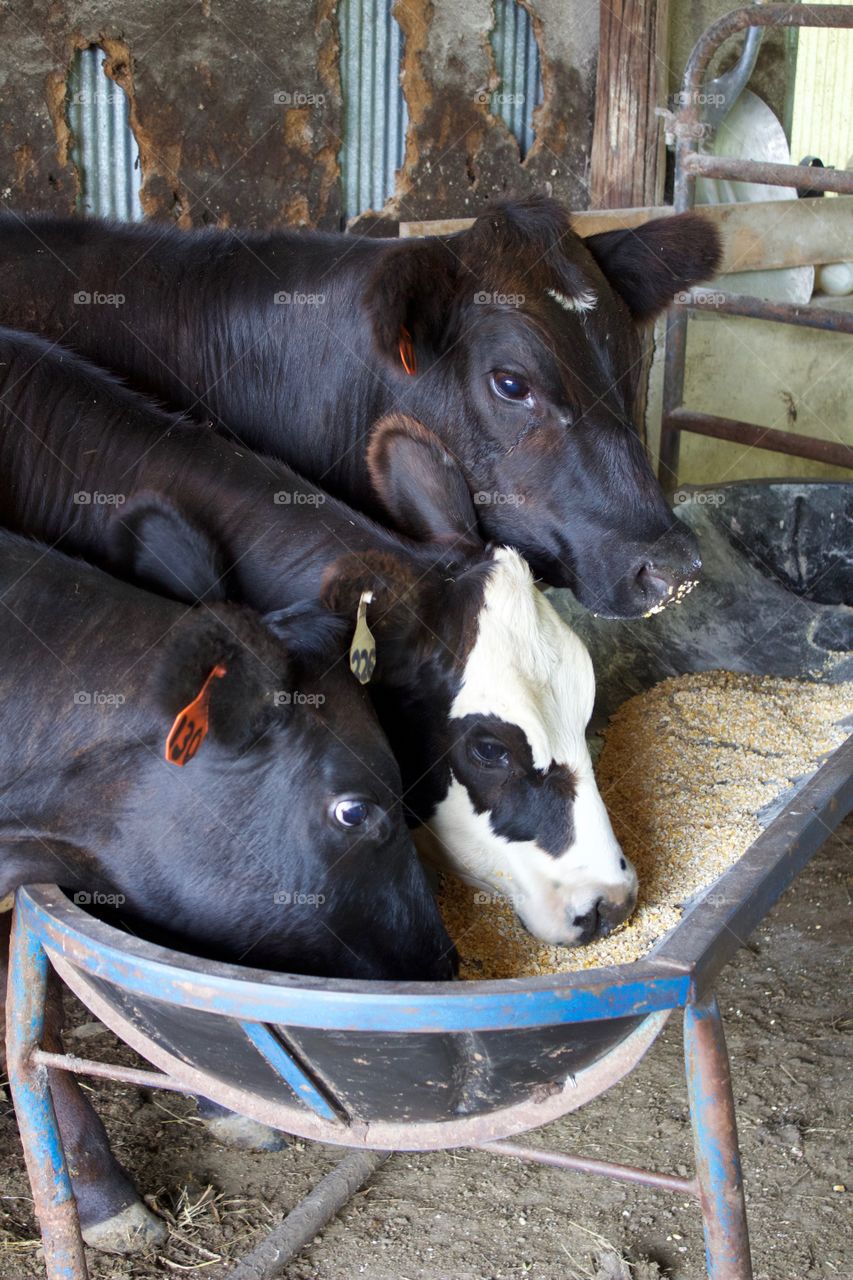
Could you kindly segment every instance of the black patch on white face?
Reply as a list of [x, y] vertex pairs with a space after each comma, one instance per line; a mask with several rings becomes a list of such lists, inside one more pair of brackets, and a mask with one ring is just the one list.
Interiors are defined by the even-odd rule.
[[[486, 588], [495, 563], [490, 552], [486, 552], [482, 561], [457, 574], [422, 574], [422, 592], [415, 612], [410, 606], [395, 606], [393, 595], [388, 601], [377, 592], [376, 616], [393, 626], [400, 624], [402, 631], [386, 637], [381, 625], [376, 627], [378, 656], [377, 678], [370, 685], [371, 698], [402, 774], [404, 807], [410, 827], [427, 824], [448, 793], [451, 783], [451, 756], [462, 720], [451, 719], [450, 711], [462, 683], [470, 652], [475, 644]], [[354, 616], [357, 595], [346, 616]]]
[[488, 812], [492, 831], [511, 841], [532, 841], [554, 858], [566, 851], [574, 837], [573, 806], [577, 782], [568, 766], [552, 763], [544, 772], [535, 768], [527, 737], [519, 727], [494, 716], [472, 714], [452, 722], [455, 741], [450, 753], [450, 764], [453, 774], [465, 786], [477, 814]]

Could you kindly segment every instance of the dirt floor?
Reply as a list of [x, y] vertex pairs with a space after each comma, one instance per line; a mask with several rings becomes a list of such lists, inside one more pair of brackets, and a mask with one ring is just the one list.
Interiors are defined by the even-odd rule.
[[[853, 1022], [848, 1003], [851, 947], [849, 875], [853, 822], [849, 819], [725, 972], [718, 989], [733, 1063], [756, 1280], [853, 1280], [852, 1173], [849, 1166]], [[290, 1280], [497, 1280], [700, 1280], [705, 1275], [700, 1215], [695, 1205], [674, 1197], [464, 1150], [425, 1155], [396, 1155], [286, 1273]], [[334, 1150], [293, 1141], [279, 1153], [246, 1154], [219, 1147], [204, 1133], [189, 1102], [171, 1095], [97, 1084], [93, 1093], [120, 1156], [145, 1194], [173, 1217], [175, 1230], [163, 1253], [129, 1261], [90, 1253], [92, 1277], [122, 1280], [184, 1275], [224, 1280], [231, 1259], [255, 1243], [339, 1157]], [[674, 1019], [637, 1070], [603, 1098], [534, 1135], [536, 1143], [686, 1174], [692, 1164], [678, 1020]], [[0, 1120], [0, 1280], [42, 1276], [38, 1240], [11, 1107], [5, 1103]], [[113, 1038], [78, 1009], [68, 1047], [92, 1057], [117, 1057]]]

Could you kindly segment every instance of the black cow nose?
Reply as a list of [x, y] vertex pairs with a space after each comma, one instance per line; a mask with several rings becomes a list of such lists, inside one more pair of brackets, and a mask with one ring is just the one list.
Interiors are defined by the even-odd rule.
[[600, 909], [604, 900], [600, 897], [587, 912], [575, 916], [572, 921], [573, 927], [581, 930], [577, 940], [577, 945], [584, 945], [591, 941], [599, 931], [601, 922]]
[[701, 558], [697, 554], [688, 561], [675, 564], [654, 560], [646, 560], [640, 563], [636, 570], [635, 580], [648, 611], [682, 598], [694, 585], [701, 569]]
[[630, 575], [639, 611], [646, 613], [660, 605], [679, 599], [696, 581], [701, 569], [701, 557], [696, 534], [682, 521], [674, 518], [667, 531], [643, 548], [637, 547], [638, 553]]
[[633, 909], [636, 900], [633, 896], [623, 903], [612, 903], [601, 896], [586, 913], [573, 917], [572, 926], [581, 930], [576, 945], [585, 945], [597, 937], [604, 937], [627, 918]]

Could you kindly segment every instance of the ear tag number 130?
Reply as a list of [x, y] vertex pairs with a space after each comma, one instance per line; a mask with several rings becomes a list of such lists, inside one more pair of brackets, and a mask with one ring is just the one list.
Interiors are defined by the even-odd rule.
[[366, 621], [367, 605], [373, 601], [373, 593], [365, 590], [360, 597], [355, 630], [349, 653], [350, 669], [360, 684], [366, 684], [370, 680], [376, 665], [376, 646], [374, 637]]
[[226, 675], [225, 665], [216, 664], [206, 678], [196, 698], [181, 710], [173, 723], [166, 741], [165, 757], [168, 762], [180, 767], [186, 765], [196, 754], [208, 731], [209, 723], [208, 707], [211, 683], [215, 677], [220, 678]]

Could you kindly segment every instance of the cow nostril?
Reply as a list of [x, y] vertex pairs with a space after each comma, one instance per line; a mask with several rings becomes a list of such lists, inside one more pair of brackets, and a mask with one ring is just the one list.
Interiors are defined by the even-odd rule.
[[644, 563], [639, 569], [636, 575], [637, 582], [650, 604], [656, 604], [671, 595], [675, 589], [673, 580], [650, 563]]
[[641, 563], [635, 575], [635, 582], [641, 593], [648, 612], [657, 612], [672, 602], [678, 602], [695, 587], [701, 563], [697, 556], [691, 563], [678, 568], [671, 565], [660, 565], [647, 560]]
[[620, 904], [601, 901], [598, 908], [599, 916], [599, 935], [603, 937], [611, 932], [631, 915], [636, 905], [637, 897], [636, 890], [629, 897]]
[[607, 936], [632, 913], [636, 902], [636, 893], [621, 903], [610, 902], [603, 897], [598, 898], [587, 912], [575, 916], [572, 921], [572, 926], [580, 931], [577, 940], [577, 945], [584, 945], [596, 938]]
[[587, 912], [575, 916], [572, 921], [572, 925], [581, 931], [577, 940], [580, 945], [588, 944], [599, 932], [602, 924], [600, 912], [604, 899], [599, 897]]
[[597, 920], [599, 906], [601, 898], [586, 912], [575, 916], [572, 921], [573, 927], [583, 928], [593, 923]]

